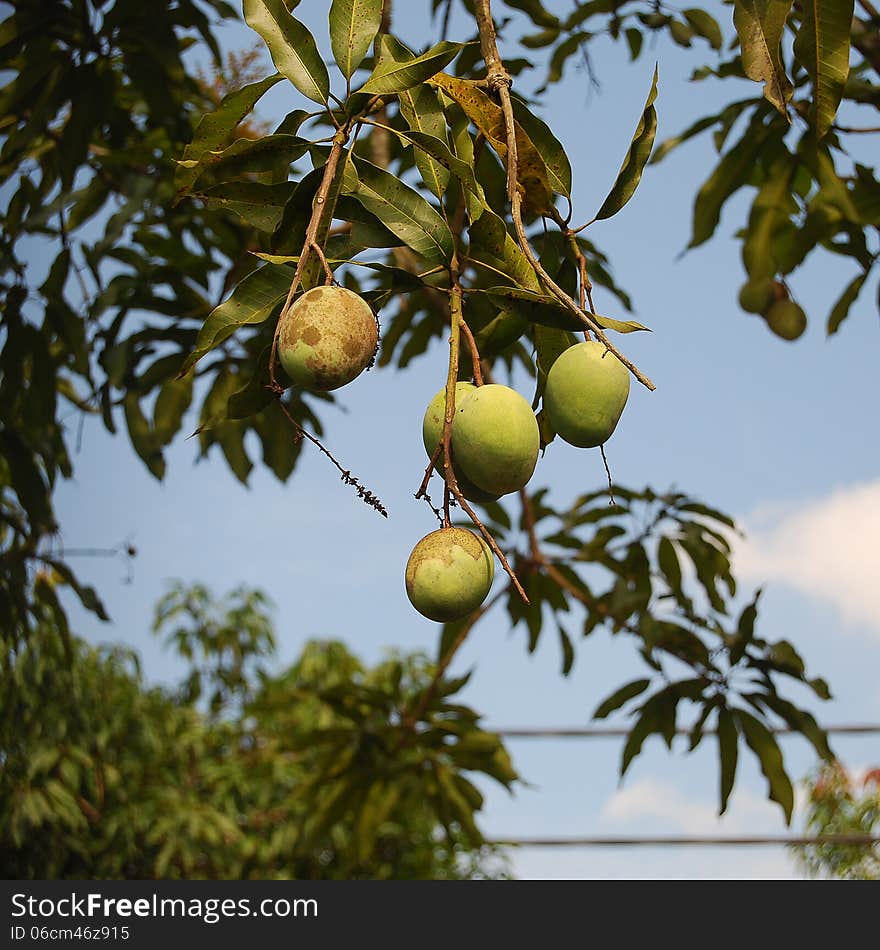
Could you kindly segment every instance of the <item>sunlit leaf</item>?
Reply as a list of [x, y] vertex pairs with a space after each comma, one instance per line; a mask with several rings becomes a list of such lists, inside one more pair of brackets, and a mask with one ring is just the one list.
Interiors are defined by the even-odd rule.
[[381, 24], [383, 0], [333, 0], [329, 13], [329, 21], [331, 48], [336, 61], [336, 65], [348, 80], [355, 72], [372, 44]]
[[638, 124], [628, 153], [622, 165], [611, 191], [605, 200], [596, 216], [597, 220], [609, 218], [623, 208], [633, 195], [639, 183], [643, 170], [649, 159], [657, 128], [657, 114], [653, 104], [657, 96], [658, 70], [655, 66], [651, 87], [643, 113]]
[[369, 211], [412, 249], [429, 260], [440, 261], [450, 260], [453, 250], [453, 238], [448, 226], [439, 214], [424, 198], [395, 176], [363, 159], [353, 158], [358, 178], [357, 188], [350, 193]]
[[359, 91], [375, 95], [383, 95], [401, 92], [413, 88], [438, 73], [456, 57], [465, 44], [442, 41], [423, 54], [407, 60], [398, 60], [391, 52], [391, 47], [383, 42], [382, 53], [371, 76]]
[[854, 0], [803, 0], [799, 5], [802, 19], [794, 43], [794, 54], [807, 71], [813, 83], [814, 91], [811, 101], [811, 114], [815, 124], [817, 137], [821, 138], [830, 129], [842, 98], [849, 71], [850, 49], [850, 35], [852, 23]]
[[781, 55], [781, 45], [785, 24], [794, 0], [734, 0], [734, 24], [738, 34], [742, 52], [743, 67], [748, 78], [764, 84], [764, 97], [783, 115], [788, 116], [787, 106], [792, 94], [792, 85], [786, 74]]
[[302, 23], [290, 14], [284, 0], [244, 0], [243, 9], [245, 20], [263, 39], [279, 72], [284, 76], [306, 97], [321, 104], [327, 103], [330, 87], [329, 76], [312, 34]]
[[229, 298], [211, 312], [200, 331], [193, 352], [187, 357], [180, 371], [181, 376], [188, 372], [202, 357], [225, 341], [242, 326], [259, 324], [268, 319], [276, 308], [282, 304], [289, 290], [293, 274], [290, 268], [268, 264], [252, 272], [236, 286]]

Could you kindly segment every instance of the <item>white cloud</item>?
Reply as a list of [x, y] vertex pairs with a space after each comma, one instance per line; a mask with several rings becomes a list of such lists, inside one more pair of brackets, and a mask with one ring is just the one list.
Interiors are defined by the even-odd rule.
[[743, 519], [747, 539], [737, 541], [735, 547], [736, 571], [744, 578], [754, 581], [778, 581], [809, 595], [832, 603], [844, 620], [856, 625], [866, 625], [875, 635], [880, 633], [880, 480], [837, 490], [827, 497], [798, 506], [767, 508]]
[[638, 824], [640, 832], [656, 826], [654, 833], [705, 835], [748, 833], [779, 834], [781, 825], [779, 807], [745, 788], [738, 788], [730, 800], [728, 812], [719, 818], [716, 800], [700, 800], [687, 797], [677, 786], [651, 777], [641, 779], [618, 790], [604, 805], [600, 816], [602, 824], [617, 829]]

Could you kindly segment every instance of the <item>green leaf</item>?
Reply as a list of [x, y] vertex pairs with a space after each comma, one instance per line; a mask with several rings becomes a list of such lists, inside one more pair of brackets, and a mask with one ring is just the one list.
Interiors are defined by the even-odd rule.
[[557, 16], [544, 8], [540, 0], [505, 0], [505, 6], [525, 12], [535, 25], [550, 28], [555, 28], [559, 26], [560, 22]]
[[658, 563], [673, 593], [680, 594], [682, 590], [682, 572], [679, 560], [673, 543], [668, 537], [662, 536], [658, 544]]
[[767, 706], [784, 720], [789, 727], [798, 732], [810, 742], [820, 757], [827, 761], [831, 761], [835, 758], [829, 744], [827, 734], [818, 724], [816, 720], [809, 712], [799, 709], [788, 701], [773, 693], [764, 693], [760, 694], [746, 694], [746, 698]]
[[123, 404], [125, 418], [132, 444], [136, 452], [156, 479], [162, 481], [166, 467], [160, 443], [140, 406], [137, 393], [132, 391], [126, 394]]
[[168, 444], [179, 430], [185, 413], [192, 401], [194, 376], [191, 374], [181, 378], [167, 380], [160, 388], [153, 411], [153, 429], [158, 443], [163, 446]]
[[568, 676], [573, 666], [575, 655], [574, 648], [570, 637], [561, 625], [557, 624], [559, 634], [562, 653], [562, 658], [561, 675]]
[[603, 719], [646, 690], [650, 684], [650, 679], [637, 679], [621, 687], [601, 702], [593, 714], [593, 719]]
[[226, 340], [242, 326], [259, 324], [268, 319], [276, 308], [282, 304], [289, 290], [293, 275], [291, 268], [268, 264], [252, 272], [237, 285], [228, 299], [210, 313], [199, 333], [194, 350], [185, 360], [179, 375], [183, 376], [205, 355]]
[[717, 726], [720, 766], [720, 803], [719, 814], [724, 814], [727, 808], [728, 801], [734, 785], [738, 758], [738, 735], [734, 718], [726, 706], [721, 706], [719, 710]]
[[358, 177], [357, 188], [350, 193], [362, 204], [365, 209], [373, 214], [393, 233], [412, 249], [430, 261], [447, 261], [451, 259], [454, 247], [453, 237], [446, 223], [434, 208], [420, 195], [393, 175], [363, 159], [354, 157], [353, 161]]
[[857, 298], [868, 277], [868, 272], [866, 271], [855, 278], [850, 282], [832, 309], [828, 319], [827, 328], [828, 336], [832, 335], [838, 331], [843, 321], [848, 317], [850, 309]]
[[628, 153], [622, 165], [611, 191], [596, 216], [597, 220], [607, 219], [622, 209], [634, 194], [652, 149], [657, 127], [657, 115], [653, 104], [656, 99], [658, 90], [658, 68], [655, 66], [651, 87], [643, 113], [638, 124]]
[[713, 49], [720, 50], [723, 44], [723, 36], [720, 28], [714, 17], [705, 10], [698, 8], [691, 8], [683, 10], [683, 15], [696, 34], [706, 39]]
[[791, 193], [794, 178], [799, 166], [799, 159], [784, 151], [768, 170], [766, 180], [759, 190], [752, 204], [742, 250], [743, 263], [751, 280], [774, 277], [780, 268], [776, 248], [780, 230], [789, 224], [791, 216], [798, 211], [798, 206]]
[[729, 649], [730, 661], [732, 665], [738, 663], [742, 658], [748, 645], [753, 641], [754, 627], [757, 617], [757, 604], [762, 590], [758, 589], [752, 602], [745, 606], [738, 619], [736, 636]]
[[[398, 102], [401, 114], [412, 131], [430, 135], [446, 143], [446, 118], [435, 91], [422, 83], [410, 89], [403, 91], [398, 95]], [[442, 197], [448, 184], [449, 174], [448, 169], [423, 150], [416, 150], [415, 157], [416, 164], [424, 182], [437, 197]], [[385, 47], [394, 58], [405, 61], [414, 58], [414, 54], [392, 37], [387, 36], [382, 38]], [[469, 164], [473, 166], [472, 156]]]
[[181, 160], [180, 165], [197, 170], [198, 174], [192, 187], [196, 185], [203, 174], [210, 173], [216, 182], [264, 171], [274, 171], [281, 165], [287, 165], [306, 154], [312, 143], [295, 135], [283, 134], [272, 134], [256, 139], [240, 138], [224, 149], [205, 151], [198, 160]]
[[662, 711], [655, 695], [644, 704], [641, 708], [639, 716], [627, 737], [622, 754], [620, 774], [622, 779], [632, 761], [640, 752], [646, 738], [653, 733], [659, 732], [661, 728]]
[[770, 799], [778, 803], [785, 814], [786, 822], [790, 824], [794, 803], [794, 794], [792, 784], [784, 768], [782, 754], [774, 737], [761, 721], [744, 710], [738, 709], [734, 713], [747, 743], [758, 759], [763, 773], [767, 780]]
[[[531, 323], [573, 331], [583, 330], [587, 325], [560, 303], [555, 297], [520, 287], [497, 286], [484, 289], [474, 289], [471, 293], [484, 293], [519, 306], [521, 315]], [[591, 318], [603, 328], [625, 333], [650, 330], [636, 321], [621, 321], [595, 314], [590, 314]]]
[[785, 72], [781, 56], [781, 43], [785, 25], [793, 0], [734, 0], [734, 24], [738, 34], [742, 53], [743, 68], [748, 78], [764, 84], [763, 95], [782, 115], [788, 117], [787, 105], [792, 95], [792, 86]]
[[[428, 171], [429, 177], [424, 181], [435, 195], [441, 198], [443, 191], [438, 192], [435, 188], [445, 187], [450, 172], [465, 186], [472, 195], [478, 196], [482, 194], [482, 190], [476, 179], [472, 168], [453, 154], [444, 140], [423, 132], [413, 131], [406, 132], [392, 129], [394, 133], [406, 143], [412, 143], [415, 147], [418, 166], [419, 152], [429, 156], [432, 161]], [[438, 165], [440, 173], [445, 172], [445, 180], [434, 172]], [[430, 90], [426, 90], [430, 95]]]
[[327, 104], [330, 87], [328, 72], [312, 35], [306, 27], [289, 13], [284, 0], [244, 0], [243, 8], [245, 20], [263, 39], [278, 70], [306, 97], [321, 104]]
[[747, 182], [754, 168], [754, 164], [772, 129], [764, 123], [764, 115], [758, 109], [740, 140], [727, 151], [710, 176], [701, 187], [695, 200], [693, 214], [693, 232], [689, 247], [693, 248], [703, 243], [713, 235], [718, 225], [722, 208], [730, 196]]
[[248, 225], [264, 232], [272, 232], [277, 226], [282, 217], [285, 204], [290, 196], [292, 185], [287, 182], [271, 185], [253, 181], [231, 181], [209, 188], [200, 195], [209, 208], [230, 211], [237, 215]]
[[182, 159], [175, 176], [175, 185], [178, 197], [189, 191], [199, 174], [199, 162], [204, 154], [212, 151], [226, 142], [234, 129], [252, 110], [257, 101], [271, 88], [283, 78], [279, 73], [260, 81], [246, 85], [224, 97], [215, 111], [203, 116], [196, 127], [192, 142], [185, 147]]
[[0, 430], [0, 455], [8, 466], [13, 488], [34, 529], [54, 529], [54, 519], [52, 513], [49, 490], [33, 455], [29, 448], [15, 432], [5, 428]]
[[329, 13], [330, 42], [336, 64], [347, 80], [351, 77], [363, 60], [379, 30], [381, 24], [383, 0], [333, 0]]
[[380, 57], [372, 74], [359, 92], [374, 95], [383, 95], [397, 93], [410, 89], [426, 81], [438, 73], [455, 58], [463, 47], [467, 44], [442, 41], [426, 52], [412, 59], [400, 60], [394, 57], [399, 54], [399, 47], [388, 44], [384, 36], [381, 45]]
[[842, 97], [849, 72], [850, 38], [854, 5], [853, 0], [803, 0], [799, 5], [802, 19], [794, 44], [794, 54], [810, 76], [814, 87], [811, 103], [811, 117], [815, 125], [817, 138], [821, 138], [830, 129]]

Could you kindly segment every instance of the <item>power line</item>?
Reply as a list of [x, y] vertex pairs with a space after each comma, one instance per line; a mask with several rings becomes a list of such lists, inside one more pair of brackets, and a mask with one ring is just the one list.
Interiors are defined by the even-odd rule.
[[492, 839], [488, 843], [495, 846], [544, 848], [593, 847], [753, 847], [776, 846], [859, 846], [870, 847], [880, 845], [880, 836], [845, 834], [829, 834], [816, 836], [762, 835], [723, 836], [719, 837], [703, 836], [664, 836], [630, 837], [597, 836], [589, 837], [533, 837]]
[[[536, 739], [553, 738], [562, 739], [615, 738], [626, 738], [631, 730], [624, 727], [562, 727], [556, 728], [508, 727], [492, 730], [502, 738], [515, 739], [532, 738]], [[830, 735], [863, 735], [880, 734], [880, 724], [848, 724], [824, 727], [824, 731]], [[789, 727], [770, 728], [774, 735], [785, 735], [800, 734], [800, 732]], [[690, 736], [690, 730], [686, 728], [678, 728], [675, 735]], [[704, 734], [711, 735], [717, 732], [713, 729], [705, 729]]]

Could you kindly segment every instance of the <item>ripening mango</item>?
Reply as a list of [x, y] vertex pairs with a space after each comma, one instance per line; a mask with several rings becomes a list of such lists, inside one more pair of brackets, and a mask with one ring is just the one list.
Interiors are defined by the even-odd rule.
[[298, 298], [283, 319], [279, 334], [278, 357], [285, 371], [295, 385], [314, 390], [333, 391], [354, 380], [371, 362], [377, 349], [378, 333], [375, 316], [366, 301], [348, 289], [334, 286], [324, 286], [311, 289]]

